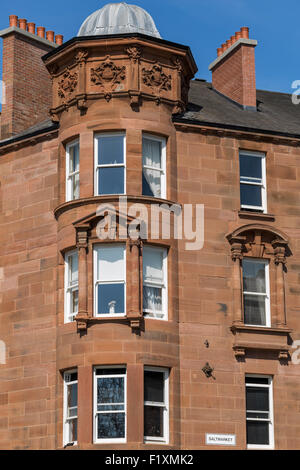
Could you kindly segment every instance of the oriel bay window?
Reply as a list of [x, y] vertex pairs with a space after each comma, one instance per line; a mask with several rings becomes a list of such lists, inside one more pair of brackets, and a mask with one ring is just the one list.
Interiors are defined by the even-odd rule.
[[266, 173], [265, 154], [245, 151], [240, 151], [240, 186], [241, 208], [244, 209], [267, 212], [266, 191]]
[[65, 254], [65, 323], [73, 321], [78, 312], [78, 251], [73, 251]]
[[126, 162], [126, 144], [125, 133], [111, 133], [109, 134], [100, 134], [95, 137], [95, 195], [125, 194], [126, 190], [126, 174], [125, 170]]
[[264, 326], [271, 327], [270, 308], [269, 275], [269, 260], [249, 258], [244, 258], [242, 262], [243, 278], [243, 293], [244, 315], [244, 323], [248, 325]]
[[144, 371], [144, 438], [145, 442], [149, 442], [153, 441], [158, 442], [168, 443], [169, 437], [169, 385], [168, 387], [169, 369], [146, 367]]
[[80, 198], [79, 175], [79, 141], [77, 140], [68, 144], [66, 147], [66, 201], [69, 201]]
[[246, 416], [247, 438], [247, 444], [248, 448], [263, 448], [270, 449], [274, 447], [273, 416], [272, 382], [272, 378], [267, 376], [254, 376], [250, 375], [245, 378], [246, 386]]
[[95, 316], [122, 316], [126, 314], [126, 246], [121, 244], [102, 244], [94, 247], [94, 282]]
[[143, 165], [142, 188], [143, 195], [161, 198], [166, 198], [166, 143], [165, 139], [144, 134], [143, 139]]
[[126, 368], [120, 367], [101, 368], [96, 367], [94, 370], [94, 442], [126, 442]]
[[146, 316], [158, 319], [167, 319], [167, 250], [163, 248], [144, 246], [143, 251], [143, 311]]
[[71, 444], [75, 444], [77, 441], [77, 425], [78, 419], [77, 415], [78, 407], [78, 379], [76, 370], [64, 372], [64, 445]]

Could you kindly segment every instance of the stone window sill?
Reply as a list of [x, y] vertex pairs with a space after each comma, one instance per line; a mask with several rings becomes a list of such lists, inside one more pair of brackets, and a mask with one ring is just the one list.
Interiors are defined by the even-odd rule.
[[273, 351], [277, 353], [280, 360], [288, 360], [290, 355], [288, 342], [289, 336], [292, 331], [286, 327], [265, 327], [249, 326], [242, 324], [232, 324], [231, 330], [234, 336], [233, 350], [237, 358], [245, 358], [247, 350]]
[[240, 218], [245, 218], [255, 220], [274, 221], [275, 221], [275, 215], [271, 214], [264, 213], [262, 212], [258, 212], [246, 210], [240, 210], [239, 209], [238, 214]]

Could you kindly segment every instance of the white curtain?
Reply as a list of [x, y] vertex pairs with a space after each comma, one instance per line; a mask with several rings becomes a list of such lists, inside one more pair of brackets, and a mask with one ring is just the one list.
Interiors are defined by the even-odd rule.
[[[144, 138], [143, 141], [143, 173], [146, 180], [152, 192], [155, 197], [160, 197], [161, 195], [161, 143], [157, 141]], [[146, 167], [150, 167], [153, 169], [145, 168]]]

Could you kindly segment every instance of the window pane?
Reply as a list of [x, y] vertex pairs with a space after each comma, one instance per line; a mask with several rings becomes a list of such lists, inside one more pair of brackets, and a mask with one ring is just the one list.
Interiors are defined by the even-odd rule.
[[143, 165], [150, 166], [156, 168], [161, 169], [161, 149], [162, 145], [161, 142], [155, 140], [151, 140], [146, 138], [143, 138]]
[[164, 438], [163, 429], [163, 416], [164, 412], [163, 408], [159, 407], [151, 406], [144, 406], [144, 435], [147, 437], [159, 437]]
[[67, 404], [68, 408], [78, 407], [77, 406], [77, 383], [75, 383], [71, 385], [68, 385], [67, 394]]
[[262, 207], [262, 190], [261, 186], [256, 185], [244, 184], [240, 183], [240, 195], [241, 205], [243, 206], [247, 206]]
[[114, 368], [110, 369], [106, 368], [102, 368], [100, 369], [96, 369], [96, 375], [125, 375], [126, 373], [126, 369], [124, 368]]
[[102, 281], [119, 281], [125, 279], [125, 267], [124, 258], [125, 246], [105, 246], [97, 249], [98, 267], [97, 276], [97, 280]]
[[72, 146], [69, 151], [70, 159], [70, 167], [69, 172], [72, 173], [79, 170], [79, 144]]
[[145, 247], [143, 251], [143, 276], [145, 280], [161, 284], [163, 283], [163, 250], [150, 248]]
[[78, 281], [78, 254], [76, 253], [73, 254], [68, 257], [69, 273], [69, 285], [72, 285], [77, 283]]
[[247, 421], [247, 444], [265, 445], [269, 445], [269, 424], [266, 422], [251, 421]]
[[70, 295], [71, 299], [70, 306], [71, 310], [70, 313], [73, 314], [78, 312], [78, 290], [73, 290]]
[[254, 156], [249, 156], [240, 154], [240, 173], [241, 177], [263, 178], [262, 177], [262, 158]]
[[78, 173], [72, 177], [72, 187], [73, 199], [78, 199], [79, 197], [79, 187], [80, 189], [79, 182], [79, 173]]
[[252, 411], [250, 410], [259, 411], [269, 411], [269, 392], [267, 388], [251, 387], [247, 387], [246, 392], [246, 407], [247, 411]]
[[108, 137], [103, 136], [98, 139], [98, 165], [113, 164], [120, 164], [124, 163], [124, 136], [112, 136]]
[[125, 290], [124, 287], [124, 283], [120, 284], [102, 284], [98, 285], [98, 314], [121, 314], [125, 313], [125, 309], [124, 294]]
[[106, 378], [98, 377], [97, 380], [97, 405], [101, 404], [116, 403], [121, 404], [119, 403], [124, 403], [124, 377], [110, 377]]
[[161, 197], [161, 173], [160, 171], [152, 170], [145, 168], [143, 170], [142, 186], [142, 191], [143, 195], [155, 197]]
[[269, 379], [265, 377], [256, 377], [246, 376], [245, 381], [247, 385], [247, 383], [252, 384], [269, 384]]
[[98, 191], [99, 195], [112, 194], [124, 194], [124, 167], [114, 167], [110, 168], [100, 168], [98, 171]]
[[249, 325], [266, 325], [265, 297], [263, 296], [247, 295], [247, 293], [244, 297], [244, 322]]
[[69, 442], [76, 442], [77, 440], [77, 417], [76, 419], [70, 420], [69, 423]]
[[242, 263], [243, 271], [243, 288], [244, 292], [249, 292], [266, 293], [266, 289], [265, 270], [266, 264], [261, 262], [244, 259]]
[[97, 435], [98, 439], [106, 439], [110, 438], [112, 439], [125, 438], [125, 413], [108, 413], [106, 414], [98, 414], [97, 420], [98, 418]]
[[154, 402], [160, 403], [164, 403], [164, 372], [145, 371], [144, 376], [144, 400]]
[[146, 310], [150, 310], [154, 312], [162, 312], [162, 288], [151, 287], [143, 285], [143, 309]]

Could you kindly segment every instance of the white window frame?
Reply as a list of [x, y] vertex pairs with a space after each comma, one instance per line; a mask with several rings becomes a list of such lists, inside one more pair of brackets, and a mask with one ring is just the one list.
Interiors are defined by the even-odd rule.
[[[269, 421], [269, 445], [265, 445], [247, 444], [247, 449], [267, 449], [271, 450], [275, 448], [274, 435], [274, 421], [273, 398], [273, 377], [268, 375], [246, 374], [245, 377], [245, 389], [248, 387], [264, 388], [268, 388], [269, 392], [269, 419], [257, 418], [249, 418], [248, 419], [246, 415], [246, 421]], [[268, 379], [268, 384], [258, 384], [252, 383], [246, 384], [247, 377], [254, 378], [264, 378]], [[249, 413], [246, 409], [246, 414]]]
[[[108, 244], [104, 243], [102, 244], [97, 244], [93, 246], [93, 262], [94, 270], [93, 268], [94, 276], [93, 284], [94, 288], [94, 316], [98, 318], [102, 318], [125, 317], [126, 315], [126, 303], [127, 299], [126, 286], [126, 245], [121, 243], [116, 243]], [[109, 246], [110, 248], [117, 247], [122, 247], [123, 249], [124, 257], [123, 261], [124, 265], [124, 279], [117, 280], [111, 281], [99, 281], [97, 276], [98, 260], [98, 251]], [[119, 284], [124, 282], [124, 313], [106, 314], [97, 314], [98, 304], [98, 291], [97, 286], [100, 284]]]
[[144, 368], [144, 372], [148, 371], [153, 372], [162, 372], [164, 375], [164, 405], [154, 402], [144, 401], [144, 406], [155, 406], [164, 408], [163, 419], [163, 438], [159, 437], [144, 436], [144, 443], [169, 444], [169, 382], [170, 370], [167, 368], [146, 366]]
[[241, 203], [241, 209], [248, 209], [262, 211], [263, 213], [267, 213], [267, 198], [266, 175], [266, 155], [265, 153], [249, 151], [241, 150], [239, 152], [239, 158], [243, 158], [243, 155], [261, 159], [262, 178], [243, 177], [240, 170], [240, 184], [246, 184], [254, 186], [261, 186], [261, 193], [262, 205], [258, 206], [246, 205]]
[[[143, 307], [143, 313], [145, 318], [157, 320], [168, 321], [168, 252], [167, 248], [156, 246], [144, 245], [143, 250], [147, 249], [155, 251], [161, 251], [163, 254], [163, 284], [156, 283], [158, 282], [145, 281], [143, 275], [143, 286], [158, 288], [162, 288], [162, 316], [157, 316], [157, 312], [160, 315], [158, 312], [152, 311]], [[144, 258], [143, 261], [144, 264]]]
[[[94, 394], [93, 417], [93, 443], [127, 443], [127, 370], [126, 366], [122, 365], [112, 365], [108, 366], [94, 366], [94, 382], [93, 386]], [[97, 415], [107, 413], [107, 411], [99, 412], [97, 410], [97, 377], [96, 371], [99, 369], [103, 370], [108, 369], [110, 370], [115, 369], [125, 369], [125, 374], [114, 374], [101, 375], [102, 378], [124, 377], [124, 405], [125, 427], [125, 437], [116, 439], [107, 438], [103, 439], [97, 439]], [[108, 411], [111, 413], [121, 413], [120, 409], [115, 411]]]
[[79, 257], [78, 250], [73, 250], [71, 251], [66, 253], [65, 256], [65, 309], [64, 322], [67, 323], [73, 322], [76, 315], [77, 315], [78, 311], [73, 314], [71, 314], [71, 292], [77, 290], [78, 292], [78, 307], [79, 305], [79, 278], [77, 282], [77, 283], [71, 286], [69, 280], [69, 261], [70, 257], [76, 254], [78, 259], [78, 277], [79, 275]]
[[159, 196], [151, 196], [154, 197], [164, 199], [166, 198], [166, 138], [161, 137], [153, 135], [154, 134], [143, 133], [142, 138], [142, 139], [146, 139], [156, 141], [161, 143], [161, 169], [155, 167], [143, 165], [143, 154], [142, 157], [142, 172], [144, 168], [151, 170], [160, 171], [161, 175], [161, 195]]
[[[123, 195], [127, 193], [126, 186], [127, 182], [126, 173], [126, 132], [114, 132], [112, 133], [99, 133], [94, 136], [94, 196], [105, 196], [110, 194], [99, 194], [99, 189], [98, 185], [99, 181], [98, 174], [101, 168], [124, 168], [124, 193], [117, 193]], [[102, 137], [123, 137], [123, 164], [110, 164], [98, 165], [98, 139]], [[116, 195], [114, 193], [110, 195]]]
[[[78, 176], [79, 174], [79, 191], [78, 200], [80, 197], [80, 141], [81, 140], [77, 139], [66, 145], [66, 202], [70, 201], [75, 200], [73, 192], [73, 180], [77, 174]], [[77, 146], [78, 144], [79, 162], [79, 170], [74, 172], [70, 173], [70, 149], [73, 147]]]
[[[75, 420], [73, 419], [77, 419], [77, 438], [78, 436], [78, 393], [77, 396], [77, 415], [71, 418], [68, 418], [68, 386], [72, 385], [77, 383], [77, 394], [78, 392], [78, 373], [77, 369], [73, 369], [71, 370], [65, 371], [63, 375], [64, 386], [63, 401], [63, 424], [64, 422], [63, 431], [63, 445], [65, 446], [69, 444], [77, 445], [77, 441], [72, 441], [70, 442], [68, 438], [69, 434], [69, 422]], [[75, 380], [71, 382], [67, 382], [65, 377], [69, 374], [74, 374], [72, 373], [77, 373], [77, 380]]]
[[[260, 327], [271, 327], [271, 321], [270, 298], [270, 288], [269, 265], [269, 260], [267, 259], [259, 258], [245, 257], [242, 259], [252, 262], [257, 262], [261, 263], [265, 265], [265, 277], [266, 293], [257, 293], [243, 290], [243, 311], [244, 321], [245, 325], [249, 326]], [[247, 324], [245, 321], [245, 313], [244, 296], [246, 295], [260, 296], [265, 298], [265, 304], [266, 324], [264, 325]], [[242, 268], [242, 274], [244, 280], [244, 273]]]

